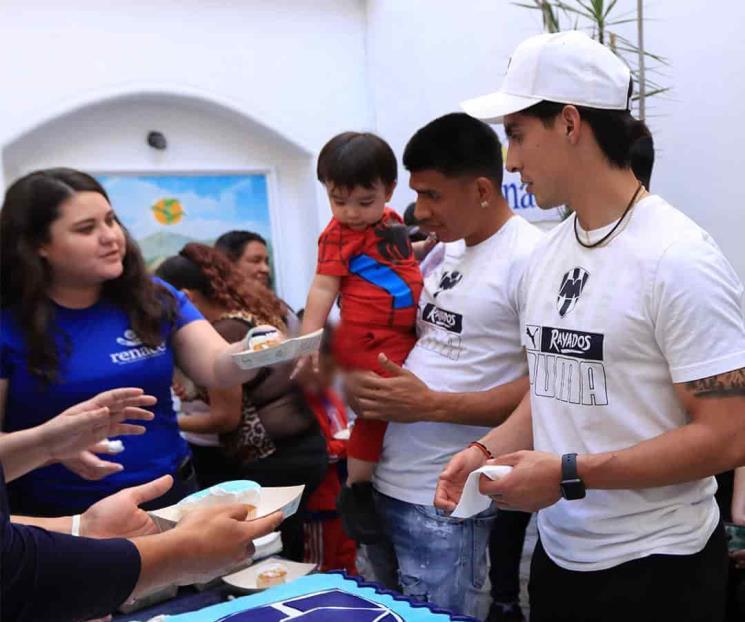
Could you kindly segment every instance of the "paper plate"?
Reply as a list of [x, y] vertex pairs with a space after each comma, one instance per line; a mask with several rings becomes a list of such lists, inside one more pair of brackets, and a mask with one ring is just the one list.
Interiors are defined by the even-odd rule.
[[312, 353], [319, 350], [324, 329], [319, 330], [304, 336], [287, 340], [276, 346], [267, 349], [255, 351], [249, 350], [232, 354], [232, 359], [239, 368], [248, 370], [268, 366], [298, 358]]
[[261, 560], [281, 552], [283, 547], [280, 532], [273, 532], [269, 534], [253, 540], [255, 551], [253, 558], [255, 560]]
[[[295, 514], [299, 506], [300, 500], [305, 487], [304, 485], [284, 487], [261, 487], [259, 501], [256, 511], [256, 515], [253, 520], [266, 516], [278, 510], [282, 510], [285, 519]], [[181, 515], [181, 508], [177, 504], [148, 512], [162, 532], [173, 527], [178, 523]]]
[[257, 563], [249, 567], [235, 573], [223, 577], [223, 581], [228, 584], [239, 589], [249, 591], [254, 591], [266, 589], [257, 587], [257, 575], [273, 563], [281, 563], [287, 570], [287, 576], [285, 581], [282, 585], [286, 584], [315, 570], [316, 565], [308, 563], [300, 563], [286, 560], [279, 558], [273, 557]]

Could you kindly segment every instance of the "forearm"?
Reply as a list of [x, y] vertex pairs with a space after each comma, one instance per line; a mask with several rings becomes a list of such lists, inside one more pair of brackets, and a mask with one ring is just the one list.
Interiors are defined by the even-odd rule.
[[232, 355], [239, 353], [245, 350], [245, 345], [241, 342], [237, 342], [229, 345], [214, 357], [214, 375], [211, 383], [199, 383], [209, 388], [227, 388], [245, 383], [253, 379], [258, 373], [259, 369], [245, 370], [239, 368], [232, 358]]
[[178, 426], [181, 431], [200, 434], [219, 434], [229, 432], [237, 427], [237, 421], [231, 422], [215, 413], [211, 412], [202, 414], [178, 415]]
[[33, 526], [60, 533], [70, 534], [72, 527], [72, 517], [70, 516], [49, 518], [22, 516], [11, 515], [11, 523]]
[[230, 344], [206, 321], [200, 320], [188, 324], [178, 331], [173, 340], [173, 347], [176, 354], [176, 364], [197, 385], [208, 388], [225, 388], [242, 384], [254, 378], [258, 372], [257, 369], [243, 370], [232, 360], [232, 355], [245, 350], [243, 340]]
[[306, 334], [311, 333], [324, 327], [334, 302], [338, 295], [339, 285], [339, 281], [338, 277], [331, 277], [323, 275], [316, 275], [308, 295], [305, 308], [303, 315], [301, 333]]
[[184, 542], [178, 530], [170, 530], [163, 533], [150, 536], [138, 537], [131, 540], [137, 548], [141, 559], [140, 575], [130, 598], [137, 598], [148, 594], [162, 587], [175, 584], [181, 580], [186, 559], [190, 554], [189, 542]]
[[694, 422], [628, 448], [616, 451], [578, 456], [578, 472], [588, 488], [607, 489], [639, 489], [666, 486], [701, 479], [732, 468], [742, 463], [742, 449], [745, 445], [745, 431], [735, 426], [710, 425], [703, 420]]
[[50, 458], [48, 449], [42, 440], [42, 436], [38, 427], [0, 435], [0, 461], [3, 465], [6, 481], [11, 481], [47, 463]]
[[429, 399], [425, 400], [419, 413], [420, 420], [486, 426], [496, 426], [505, 421], [518, 406], [525, 395], [529, 385], [527, 375], [517, 380], [486, 391], [467, 393], [430, 392]]
[[523, 396], [514, 412], [500, 425], [492, 430], [480, 440], [495, 457], [522, 450], [531, 450], [533, 447], [532, 418], [530, 402], [530, 394], [526, 392]]
[[734, 475], [733, 494], [731, 510], [732, 518], [733, 522], [745, 525], [745, 467], [740, 467], [735, 470]]

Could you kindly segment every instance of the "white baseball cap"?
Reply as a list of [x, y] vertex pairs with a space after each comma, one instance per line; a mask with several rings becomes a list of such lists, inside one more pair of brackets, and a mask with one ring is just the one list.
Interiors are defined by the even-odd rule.
[[525, 40], [512, 53], [500, 91], [461, 102], [461, 107], [467, 114], [487, 122], [500, 123], [505, 115], [518, 112], [544, 100], [599, 109], [618, 110], [628, 110], [630, 102], [629, 92], [631, 76], [629, 67], [608, 48], [579, 31], [566, 31], [561, 33], [536, 35]]

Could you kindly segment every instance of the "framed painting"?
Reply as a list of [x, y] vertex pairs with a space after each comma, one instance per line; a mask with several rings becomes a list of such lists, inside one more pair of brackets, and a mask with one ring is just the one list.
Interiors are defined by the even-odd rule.
[[165, 258], [177, 254], [187, 242], [198, 242], [210, 245], [223, 233], [236, 229], [256, 232], [266, 239], [272, 257], [272, 226], [269, 199], [268, 174], [263, 172], [226, 174], [131, 174], [125, 173], [99, 174], [95, 176], [106, 190], [117, 215], [140, 246], [149, 270], [154, 270]]

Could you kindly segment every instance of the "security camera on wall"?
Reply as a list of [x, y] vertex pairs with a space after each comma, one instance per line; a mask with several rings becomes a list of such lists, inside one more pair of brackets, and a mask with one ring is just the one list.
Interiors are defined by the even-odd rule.
[[156, 131], [150, 131], [147, 136], [147, 144], [151, 147], [157, 150], [165, 150], [167, 147], [167, 142], [166, 138], [162, 132]]

